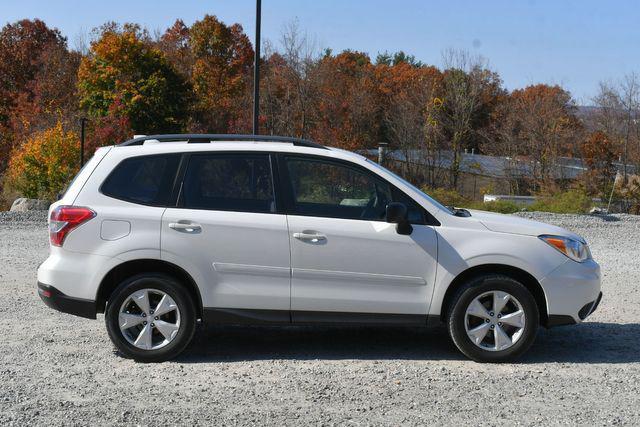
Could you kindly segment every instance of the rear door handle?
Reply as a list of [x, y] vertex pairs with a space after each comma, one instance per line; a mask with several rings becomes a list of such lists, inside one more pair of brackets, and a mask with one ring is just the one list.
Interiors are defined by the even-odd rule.
[[177, 222], [168, 224], [169, 228], [181, 232], [195, 234], [202, 232], [202, 228], [199, 224], [188, 221], [179, 221]]
[[323, 234], [319, 233], [310, 231], [304, 231], [302, 232], [297, 232], [293, 234], [293, 237], [299, 240], [308, 242], [313, 243], [318, 243], [325, 242], [328, 238]]

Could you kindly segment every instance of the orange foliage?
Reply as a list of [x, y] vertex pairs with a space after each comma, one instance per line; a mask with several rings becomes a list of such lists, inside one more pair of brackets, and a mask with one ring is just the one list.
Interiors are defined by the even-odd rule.
[[376, 66], [376, 74], [380, 84], [380, 89], [383, 95], [389, 97], [401, 93], [409, 92], [418, 87], [427, 86], [429, 90], [435, 93], [441, 90], [442, 82], [442, 74], [435, 66], [430, 66], [416, 67], [406, 62], [402, 62], [392, 66], [383, 64]]
[[231, 121], [238, 112], [237, 101], [243, 94], [253, 62], [253, 51], [250, 41], [239, 24], [228, 26], [213, 16], [207, 15], [200, 21], [195, 22], [189, 31], [189, 43], [194, 60], [192, 71], [192, 78], [194, 94], [196, 99], [196, 114], [195, 127], [205, 131], [223, 133], [227, 131]]
[[606, 196], [616, 174], [616, 168], [614, 164], [620, 152], [620, 147], [616, 144], [603, 132], [599, 131], [595, 131], [588, 136], [583, 142], [581, 146], [584, 161], [589, 170], [585, 174], [585, 183], [587, 188], [591, 193], [599, 195]]
[[[0, 32], [0, 136], [0, 174], [5, 169], [11, 149], [31, 131], [41, 129], [44, 123], [51, 125], [49, 113], [54, 112], [60, 107], [68, 107], [66, 100], [73, 95], [74, 80], [69, 77], [63, 56], [68, 56], [66, 49], [66, 40], [57, 29], [51, 29], [41, 20], [25, 20], [5, 25]], [[75, 76], [75, 70], [70, 74]]]
[[500, 138], [497, 144], [487, 148], [490, 152], [510, 156], [527, 156], [530, 161], [533, 185], [552, 186], [555, 179], [562, 177], [555, 176], [554, 165], [559, 156], [574, 156], [578, 151], [576, 145], [583, 128], [575, 114], [576, 108], [570, 93], [558, 86], [539, 84], [522, 89], [513, 91], [502, 108], [502, 120], [498, 123]]
[[91, 44], [91, 55], [83, 58], [78, 73], [78, 82], [81, 106], [86, 109], [91, 117], [98, 118], [105, 117], [115, 112], [122, 114], [137, 133], [149, 133], [177, 132], [183, 129], [188, 115], [189, 94], [188, 85], [167, 60], [162, 52], [151, 44], [144, 32], [134, 25], [126, 25], [121, 29], [116, 25], [107, 25], [102, 28], [101, 36]]
[[79, 137], [73, 132], [64, 130], [62, 123], [58, 122], [55, 126], [47, 130], [36, 133], [20, 147], [13, 152], [7, 171], [8, 186], [26, 197], [55, 200], [57, 194], [62, 191], [78, 169], [79, 149]]
[[374, 66], [367, 55], [363, 53], [350, 51], [345, 51], [335, 56], [326, 56], [321, 61], [322, 84], [319, 91], [318, 113], [319, 119], [318, 126], [312, 134], [320, 143], [352, 150], [375, 146], [380, 139], [382, 119], [382, 113], [380, 99], [381, 93], [377, 80]]

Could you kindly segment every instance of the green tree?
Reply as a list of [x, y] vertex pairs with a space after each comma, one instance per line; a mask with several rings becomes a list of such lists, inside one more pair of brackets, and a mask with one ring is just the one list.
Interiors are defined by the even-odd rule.
[[417, 60], [415, 56], [408, 54], [401, 50], [394, 53], [390, 53], [387, 51], [378, 54], [375, 61], [376, 65], [382, 65], [393, 66], [405, 63], [413, 67], [422, 67], [426, 65], [421, 61]]

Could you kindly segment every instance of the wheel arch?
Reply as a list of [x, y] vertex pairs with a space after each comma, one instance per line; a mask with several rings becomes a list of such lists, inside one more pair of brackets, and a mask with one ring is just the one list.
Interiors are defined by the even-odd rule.
[[138, 259], [121, 263], [111, 269], [103, 278], [99, 286], [96, 299], [96, 312], [101, 313], [105, 312], [106, 303], [112, 293], [122, 281], [137, 274], [146, 273], [164, 273], [180, 281], [186, 288], [196, 304], [197, 318], [201, 320], [203, 313], [203, 306], [201, 294], [195, 281], [190, 274], [180, 267], [172, 263], [166, 261], [155, 259]]
[[475, 277], [486, 274], [502, 274], [518, 281], [530, 291], [534, 298], [538, 307], [540, 318], [540, 324], [547, 326], [548, 321], [548, 317], [546, 297], [543, 288], [535, 277], [529, 273], [517, 267], [501, 264], [485, 264], [471, 267], [457, 275], [452, 281], [446, 291], [442, 303], [440, 317], [440, 321], [446, 321], [445, 318], [457, 290], [469, 280]]

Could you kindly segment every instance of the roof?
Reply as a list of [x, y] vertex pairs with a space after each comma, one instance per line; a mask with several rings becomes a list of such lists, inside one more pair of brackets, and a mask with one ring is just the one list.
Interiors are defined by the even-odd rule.
[[145, 155], [183, 153], [212, 152], [247, 152], [262, 153], [266, 152], [279, 153], [305, 154], [345, 160], [364, 165], [368, 164], [369, 160], [357, 153], [336, 148], [330, 148], [316, 144], [310, 145], [302, 145], [283, 140], [262, 140], [258, 141], [235, 139], [228, 140], [202, 141], [198, 142], [190, 141], [183, 135], [167, 135], [164, 142], [157, 141], [154, 136], [144, 137], [142, 142], [138, 141], [134, 144], [121, 144], [114, 146], [111, 155], [122, 159], [130, 157]]

